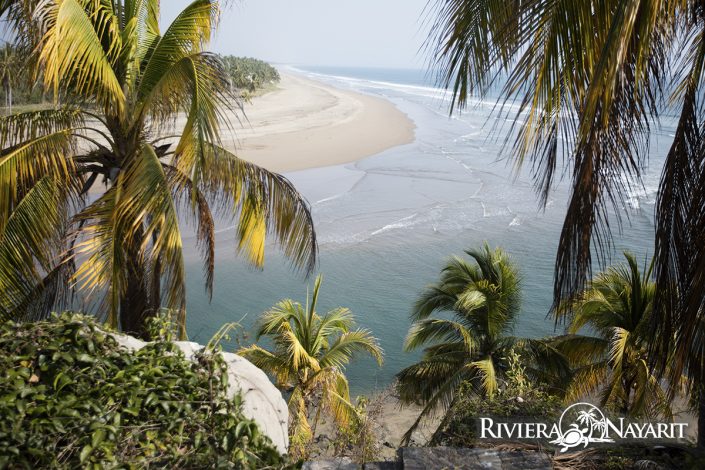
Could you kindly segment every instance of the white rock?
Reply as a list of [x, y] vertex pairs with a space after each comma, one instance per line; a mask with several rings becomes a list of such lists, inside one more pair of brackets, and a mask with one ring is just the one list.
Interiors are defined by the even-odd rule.
[[[281, 453], [286, 453], [288, 446], [288, 407], [280, 392], [272, 383], [263, 371], [244, 358], [235, 354], [225, 352], [221, 354], [228, 367], [229, 395], [233, 396], [239, 392], [242, 398], [244, 416], [255, 421], [263, 433], [267, 435]], [[149, 344], [131, 336], [112, 333], [119, 344], [132, 352]], [[174, 344], [181, 349], [187, 359], [191, 360], [196, 352], [205, 347], [197, 343], [185, 341], [179, 341]]]

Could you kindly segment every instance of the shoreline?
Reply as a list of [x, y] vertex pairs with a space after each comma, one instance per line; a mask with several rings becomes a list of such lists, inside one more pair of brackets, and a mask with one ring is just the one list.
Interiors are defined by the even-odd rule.
[[243, 159], [280, 173], [345, 164], [372, 156], [394, 147], [414, 142], [416, 126], [412, 120], [388, 100], [337, 88], [299, 75], [287, 72], [281, 74], [281, 80], [276, 90], [254, 98], [244, 105], [244, 116], [241, 122], [234, 120], [234, 137], [223, 139], [223, 145]]

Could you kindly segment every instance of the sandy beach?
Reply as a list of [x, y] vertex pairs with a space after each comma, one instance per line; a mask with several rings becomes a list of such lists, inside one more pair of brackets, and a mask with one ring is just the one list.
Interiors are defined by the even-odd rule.
[[283, 74], [277, 90], [255, 98], [244, 106], [245, 118], [239, 123], [235, 122], [235, 136], [222, 142], [228, 149], [236, 152], [240, 157], [274, 171], [285, 172], [347, 163], [373, 155], [392, 147], [413, 142], [415, 124], [389, 101], [358, 93], [341, 90], [300, 76], [287, 73]]

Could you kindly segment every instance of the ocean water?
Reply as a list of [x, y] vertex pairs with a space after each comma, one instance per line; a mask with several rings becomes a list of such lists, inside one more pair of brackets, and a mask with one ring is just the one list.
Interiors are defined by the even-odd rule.
[[[446, 258], [487, 242], [492, 246], [501, 246], [516, 260], [522, 273], [523, 297], [522, 311], [515, 326], [515, 335], [541, 337], [561, 331], [547, 315], [552, 299], [553, 268], [558, 240], [570, 192], [567, 182], [558, 182], [545, 208], [540, 208], [527, 167], [518, 173], [502, 153], [501, 121], [490, 113], [496, 102], [491, 97], [473, 102], [462, 114], [449, 117], [449, 94], [432, 86], [424, 71], [309, 67], [294, 70], [308, 77], [341, 88], [388, 99], [416, 123], [416, 141], [354, 163], [286, 174], [312, 205], [320, 246], [319, 272], [325, 275], [319, 301], [319, 313], [338, 306], [351, 308], [359, 325], [372, 331], [385, 350], [385, 363], [381, 368], [367, 358], [358, 359], [346, 369], [353, 394], [368, 393], [391, 384], [397, 371], [417, 360], [421, 353], [404, 353], [401, 346], [410, 325], [409, 312], [420, 290], [437, 278]], [[241, 321], [246, 344], [255, 340], [250, 331], [259, 314], [285, 297], [304, 302], [311, 280], [295, 273], [273, 246], [267, 251], [264, 271], [253, 270], [235, 256], [232, 230], [224, 228], [218, 234], [214, 297], [210, 303], [202, 287], [201, 262], [195, 249], [187, 251], [188, 301], [188, 330], [191, 340], [205, 342], [224, 322]], [[614, 230], [614, 261], [621, 261], [621, 250], [630, 250], [643, 260], [653, 253], [653, 217], [656, 189], [664, 157], [673, 135], [673, 120], [667, 119], [653, 131], [648, 169], [642, 183], [623, 201], [621, 234]], [[225, 344], [226, 349], [236, 349], [236, 342]]]

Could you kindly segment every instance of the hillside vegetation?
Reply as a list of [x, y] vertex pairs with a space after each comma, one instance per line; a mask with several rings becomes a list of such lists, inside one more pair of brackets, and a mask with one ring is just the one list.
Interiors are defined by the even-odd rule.
[[[90, 317], [74, 314], [65, 314], [46, 321], [18, 324], [9, 321], [0, 324], [0, 468], [76, 468], [80, 467], [111, 468], [129, 464], [135, 468], [155, 467], [178, 468], [285, 468], [287, 464], [268, 438], [260, 432], [255, 422], [242, 416], [240, 398], [228, 399], [226, 364], [212, 350], [197, 356], [197, 362], [188, 361], [175, 344], [163, 338], [134, 353], [126, 351]], [[157, 333], [165, 329], [154, 322], [151, 329]]]

